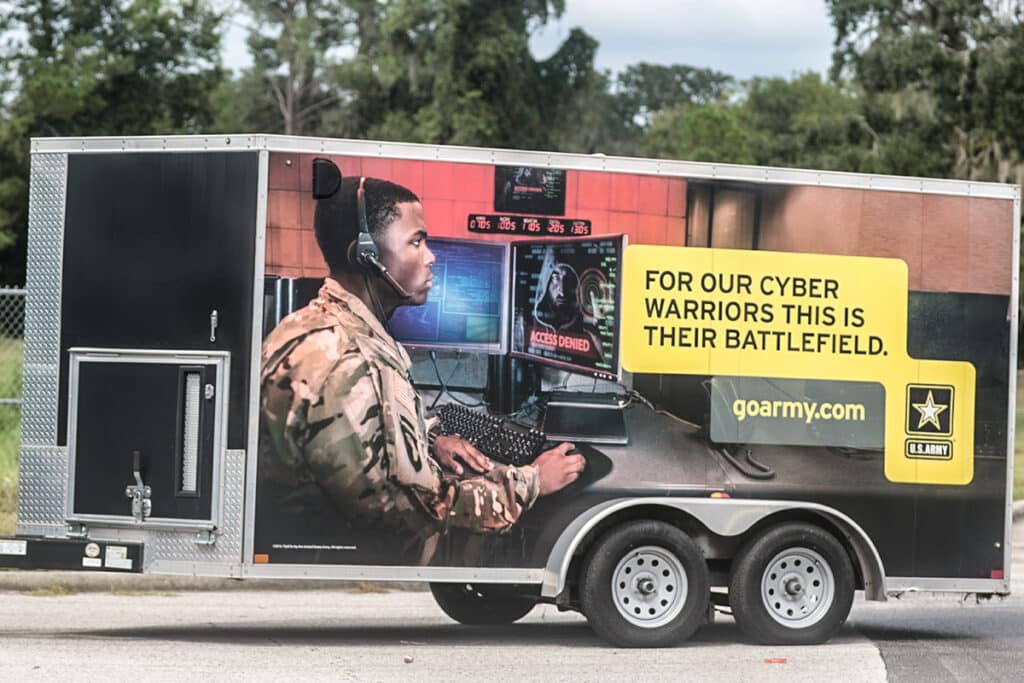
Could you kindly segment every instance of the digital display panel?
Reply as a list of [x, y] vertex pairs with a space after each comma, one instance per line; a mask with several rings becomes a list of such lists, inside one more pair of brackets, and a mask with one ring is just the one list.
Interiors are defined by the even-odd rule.
[[492, 233], [511, 235], [520, 234], [534, 237], [539, 236], [590, 236], [592, 230], [591, 221], [586, 219], [549, 218], [509, 215], [505, 216], [485, 214], [469, 214], [467, 220], [467, 228], [469, 232]]
[[542, 168], [519, 166], [495, 166], [495, 190], [494, 211], [549, 216], [565, 214], [566, 171], [562, 169]]
[[604, 379], [617, 380], [620, 374], [619, 357], [619, 318], [621, 265], [625, 240], [623, 236], [594, 238], [519, 242], [513, 243], [513, 303], [511, 353], [515, 356], [535, 360]]
[[395, 339], [409, 346], [502, 353], [506, 351], [508, 258], [508, 245], [499, 243], [449, 239], [429, 238], [428, 245], [436, 259], [433, 269], [434, 281], [426, 302], [420, 306], [403, 306], [396, 309], [389, 322], [389, 329]]

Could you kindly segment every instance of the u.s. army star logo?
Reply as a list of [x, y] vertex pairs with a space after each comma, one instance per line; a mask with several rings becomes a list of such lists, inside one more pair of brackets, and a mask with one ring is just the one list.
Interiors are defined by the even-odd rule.
[[926, 402], [922, 404], [913, 404], [914, 409], [920, 413], [920, 419], [917, 427], [919, 430], [925, 426], [930, 424], [937, 430], [942, 429], [939, 419], [939, 415], [948, 409], [948, 405], [942, 405], [934, 403], [933, 391], [929, 391], [927, 397]]
[[906, 433], [910, 435], [949, 436], [952, 432], [953, 400], [953, 387], [942, 385], [920, 385], [908, 384]]

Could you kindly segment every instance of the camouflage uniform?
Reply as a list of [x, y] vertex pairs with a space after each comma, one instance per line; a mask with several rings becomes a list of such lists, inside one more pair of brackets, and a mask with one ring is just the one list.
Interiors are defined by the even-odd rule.
[[483, 475], [462, 479], [442, 470], [428, 452], [428, 438], [421, 403], [409, 380], [410, 360], [403, 347], [394, 341], [362, 302], [329, 277], [314, 301], [285, 319], [267, 336], [262, 352], [259, 480], [258, 506], [267, 516], [289, 519], [298, 536], [311, 535], [359, 546], [351, 562], [425, 564], [431, 560], [441, 537], [451, 526], [482, 533], [507, 531], [534, 502], [540, 490], [536, 467], [499, 467]]

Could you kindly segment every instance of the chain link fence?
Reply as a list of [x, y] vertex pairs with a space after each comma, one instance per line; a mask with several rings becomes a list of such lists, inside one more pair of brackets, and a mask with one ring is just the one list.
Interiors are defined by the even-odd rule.
[[13, 533], [17, 479], [17, 466], [20, 435], [24, 348], [25, 293], [23, 289], [0, 287], [0, 533]]
[[25, 306], [25, 290], [12, 288], [0, 288], [0, 404], [21, 404]]

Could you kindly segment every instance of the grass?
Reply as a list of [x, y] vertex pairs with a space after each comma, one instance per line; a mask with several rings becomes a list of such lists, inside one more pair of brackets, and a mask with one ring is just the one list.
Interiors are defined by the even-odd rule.
[[[21, 406], [16, 404], [0, 404], [0, 534], [14, 534], [16, 515], [18, 452], [20, 438], [20, 424]], [[4, 337], [0, 337], [0, 397], [7, 398], [21, 395], [23, 358], [23, 340]]]
[[[10, 503], [10, 509], [6, 509], [0, 512], [0, 536], [14, 535], [16, 528], [16, 503]], [[4, 503], [5, 506], [9, 504]]]
[[18, 452], [20, 432], [20, 405], [0, 404], [0, 535], [13, 533], [15, 524], [18, 472]]
[[62, 583], [54, 583], [48, 586], [34, 589], [29, 592], [30, 595], [38, 597], [61, 597], [76, 594], [77, 590], [66, 584]]

